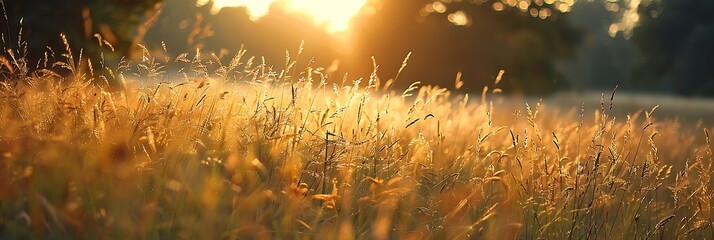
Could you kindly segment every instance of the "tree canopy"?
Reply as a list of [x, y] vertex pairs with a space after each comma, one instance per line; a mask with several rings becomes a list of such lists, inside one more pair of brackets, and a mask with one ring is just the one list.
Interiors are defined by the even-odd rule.
[[148, 29], [152, 16], [158, 12], [161, 0], [35, 0], [31, 1], [15, 0], [3, 1], [8, 20], [2, 24], [8, 27], [3, 32], [5, 47], [16, 49], [19, 41], [26, 42], [28, 58], [35, 60], [42, 57], [48, 47], [58, 50], [64, 48], [59, 34], [64, 33], [69, 43], [78, 50], [82, 48], [90, 52], [94, 52], [99, 44], [93, 34], [98, 33], [114, 47], [118, 55], [127, 56], [131, 54], [131, 49], [141, 42], [141, 38]]
[[[571, 26], [567, 20], [567, 15], [556, 10], [555, 2], [534, 1], [529, 6], [510, 6], [499, 0], [477, 1], [437, 1], [394, 0], [382, 2], [374, 16], [364, 19], [362, 24], [357, 24], [356, 40], [360, 48], [356, 52], [363, 55], [355, 59], [369, 61], [369, 56], [375, 56], [379, 62], [388, 66], [386, 69], [396, 69], [407, 52], [413, 52], [409, 64], [414, 67], [407, 70], [403, 77], [429, 83], [452, 84], [457, 72], [462, 72], [463, 81], [473, 90], [479, 90], [482, 86], [490, 85], [501, 70], [507, 71], [505, 80], [499, 87], [507, 89], [515, 89], [528, 93], [546, 93], [568, 87], [568, 83], [556, 69], [554, 63], [556, 59], [573, 57], [574, 49], [580, 40], [578, 30]], [[463, 18], [464, 22], [460, 23], [458, 18]]]
[[640, 5], [639, 11], [639, 26], [634, 29], [632, 41], [639, 49], [644, 61], [637, 70], [635, 78], [641, 81], [645, 81], [664, 89], [671, 90], [683, 95], [699, 95], [714, 96], [714, 34], [714, 1], [706, 0], [660, 0]]

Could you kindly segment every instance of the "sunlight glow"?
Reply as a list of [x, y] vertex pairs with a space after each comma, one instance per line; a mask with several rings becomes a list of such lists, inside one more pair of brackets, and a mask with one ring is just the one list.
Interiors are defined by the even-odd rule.
[[465, 26], [469, 25], [470, 21], [469, 17], [462, 11], [458, 11], [454, 13], [448, 15], [447, 19], [452, 23], [457, 26]]
[[207, 4], [211, 1], [214, 3], [212, 13], [216, 14], [224, 7], [247, 7], [251, 20], [256, 21], [268, 14], [271, 7], [280, 7], [288, 12], [299, 14], [304, 14], [312, 18], [313, 22], [317, 25], [324, 27], [327, 32], [333, 33], [346, 31], [349, 27], [350, 21], [365, 5], [368, 0], [198, 0], [197, 5], [202, 6]]
[[638, 11], [639, 6], [642, 0], [630, 0], [627, 4], [627, 8], [623, 13], [622, 17], [619, 23], [617, 23], [618, 30], [622, 31], [626, 39], [629, 39], [632, 35], [633, 30], [639, 22], [640, 17]]

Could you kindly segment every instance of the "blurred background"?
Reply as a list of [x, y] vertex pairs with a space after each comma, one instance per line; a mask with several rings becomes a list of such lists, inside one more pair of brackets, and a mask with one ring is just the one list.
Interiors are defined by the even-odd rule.
[[[248, 49], [247, 56], [264, 56], [277, 69], [284, 69], [286, 50], [295, 57], [304, 39], [304, 49], [299, 59], [299, 66], [313, 65], [329, 67], [331, 81], [341, 82], [347, 72], [349, 81], [359, 78], [367, 78], [374, 68], [372, 56], [379, 66], [378, 74], [383, 81], [395, 77], [405, 58], [410, 53], [408, 64], [395, 84], [403, 88], [416, 81], [453, 88], [457, 74], [464, 83], [462, 91], [477, 92], [491, 84], [502, 69], [506, 71], [499, 86], [507, 93], [548, 95], [560, 91], [580, 92], [611, 91], [617, 84], [622, 91], [714, 98], [714, 1], [709, 0], [95, 0], [4, 0], [2, 4], [7, 16], [3, 20], [2, 38], [6, 49], [21, 49], [31, 62], [43, 59], [45, 55], [55, 59], [64, 48], [59, 33], [65, 33], [76, 55], [81, 49], [84, 55], [96, 59], [103, 51], [108, 67], [116, 66], [122, 57], [135, 58], [141, 56], [140, 43], [156, 54], [162, 54], [164, 44], [170, 57], [186, 52], [214, 52], [226, 62], [240, 49]], [[113, 52], [107, 51], [107, 42], [113, 48]]]

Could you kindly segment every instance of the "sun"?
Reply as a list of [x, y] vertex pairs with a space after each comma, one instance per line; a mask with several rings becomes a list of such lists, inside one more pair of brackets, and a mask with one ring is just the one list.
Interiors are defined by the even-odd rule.
[[349, 27], [351, 19], [360, 12], [360, 11], [366, 4], [368, 0], [200, 0], [196, 3], [201, 7], [211, 1], [214, 3], [212, 11], [216, 13], [225, 7], [246, 7], [252, 20], [257, 20], [266, 15], [273, 4], [277, 4], [286, 11], [295, 13], [304, 14], [310, 17], [316, 25], [323, 26], [326, 31], [331, 33], [335, 33], [347, 31]]

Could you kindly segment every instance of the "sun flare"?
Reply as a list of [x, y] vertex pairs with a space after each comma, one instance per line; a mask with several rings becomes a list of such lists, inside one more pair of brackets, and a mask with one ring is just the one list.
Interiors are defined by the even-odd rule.
[[258, 20], [262, 17], [268, 14], [270, 8], [274, 5], [280, 7], [286, 11], [299, 14], [304, 14], [312, 18], [313, 22], [317, 25], [322, 26], [328, 32], [333, 33], [346, 31], [349, 27], [350, 21], [365, 5], [368, 0], [200, 0], [196, 3], [200, 6], [207, 4], [211, 1], [214, 2], [212, 12], [217, 14], [223, 7], [246, 7], [252, 20]]

